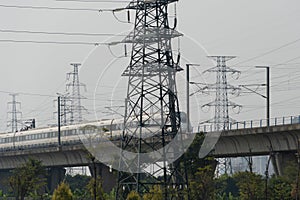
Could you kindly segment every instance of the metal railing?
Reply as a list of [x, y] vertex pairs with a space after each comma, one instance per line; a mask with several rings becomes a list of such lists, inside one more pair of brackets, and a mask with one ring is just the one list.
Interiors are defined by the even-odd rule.
[[[253, 120], [241, 121], [231, 122], [227, 125], [223, 127], [227, 127], [223, 129], [225, 130], [230, 130], [247, 129], [263, 127], [267, 127], [267, 119], [260, 119], [258, 120]], [[288, 125], [295, 124], [300, 124], [300, 115], [296, 116], [294, 116], [280, 117], [270, 118], [270, 126]], [[214, 129], [215, 124], [211, 123], [205, 123], [201, 124], [197, 125], [199, 126], [192, 128], [195, 130], [193, 131], [202, 132], [212, 132], [216, 129]]]

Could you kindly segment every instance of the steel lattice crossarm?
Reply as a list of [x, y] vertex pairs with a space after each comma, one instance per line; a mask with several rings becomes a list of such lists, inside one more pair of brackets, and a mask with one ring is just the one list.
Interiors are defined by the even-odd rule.
[[167, 5], [174, 2], [176, 2], [179, 0], [137, 0], [130, 2], [130, 3], [127, 7], [127, 9], [142, 10], [146, 9], [145, 8], [145, 7], [150, 8], [155, 8], [159, 7], [163, 5]]
[[178, 32], [178, 31], [166, 28], [160, 27], [150, 27], [146, 28], [143, 28], [143, 35], [139, 35], [139, 33], [137, 32], [132, 32], [120, 43], [147, 43], [151, 44], [152, 43], [156, 43], [162, 38], [167, 39], [171, 39], [177, 37], [183, 36], [184, 35]]
[[240, 74], [241, 72], [241, 71], [234, 69], [231, 68], [227, 66], [226, 65], [225, 63], [230, 60], [236, 58], [236, 56], [208, 56], [208, 58], [210, 58], [216, 61], [217, 62], [217, 66], [206, 70], [202, 73], [211, 72], [231, 73], [233, 74], [237, 73]]

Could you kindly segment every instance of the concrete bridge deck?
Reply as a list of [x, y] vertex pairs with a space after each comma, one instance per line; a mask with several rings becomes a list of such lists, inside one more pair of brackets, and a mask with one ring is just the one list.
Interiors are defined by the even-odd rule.
[[[215, 145], [212, 154], [217, 157], [238, 157], [258, 155], [268, 155], [272, 152], [294, 152], [296, 153], [299, 148], [300, 128], [300, 124], [290, 124], [288, 125], [283, 125], [266, 127], [250, 128], [226, 131], [222, 131], [219, 139]], [[213, 132], [206, 134], [214, 134]]]

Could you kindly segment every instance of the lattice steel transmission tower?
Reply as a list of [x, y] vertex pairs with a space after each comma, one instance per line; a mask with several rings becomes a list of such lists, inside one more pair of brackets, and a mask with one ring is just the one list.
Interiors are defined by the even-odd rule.
[[[127, 194], [133, 189], [141, 195], [149, 192], [154, 185], [160, 186], [163, 193], [163, 199], [183, 199], [184, 188], [188, 187], [186, 174], [184, 169], [180, 168], [178, 161], [172, 164], [167, 162], [167, 156], [174, 156], [176, 152], [171, 153], [161, 152], [161, 159], [154, 163], [147, 163], [155, 165], [152, 170], [145, 171], [141, 164], [148, 161], [144, 161], [141, 154], [149, 152], [156, 152], [171, 141], [177, 134], [181, 134], [180, 129], [180, 118], [175, 79], [176, 72], [182, 70], [174, 60], [171, 45], [171, 40], [182, 35], [173, 28], [169, 27], [168, 16], [168, 5], [178, 0], [134, 0], [126, 8], [135, 11], [135, 24], [134, 29], [121, 43], [127, 43], [132, 45], [131, 57], [130, 64], [123, 73], [123, 76], [128, 76], [128, 83], [127, 96], [125, 105], [124, 128], [122, 138], [122, 147], [120, 165], [123, 171], [119, 171], [118, 176], [117, 199], [126, 199]], [[136, 152], [136, 162], [126, 159], [126, 152]]]
[[[73, 72], [67, 73], [67, 81], [69, 81], [66, 85], [66, 93], [65, 99], [61, 100], [66, 100], [64, 105], [65, 112], [65, 114], [70, 113], [69, 124], [79, 123], [83, 121], [82, 115], [83, 111], [87, 111], [86, 110], [81, 104], [81, 99], [83, 99], [86, 97], [81, 96], [80, 89], [82, 87], [86, 88], [85, 84], [79, 82], [79, 66], [82, 64], [76, 63], [72, 63], [73, 68]], [[69, 107], [67, 104], [67, 100], [71, 100], [71, 104]]]
[[11, 109], [11, 111], [8, 111], [7, 114], [12, 116], [10, 121], [8, 121], [8, 126], [10, 126], [13, 133], [18, 131], [18, 122], [19, 124], [18, 116], [22, 116], [22, 113], [19, 111], [18, 106], [20, 109], [21, 103], [16, 101], [16, 97], [18, 94], [13, 93], [15, 94], [10, 94], [11, 97], [12, 95], [12, 101], [10, 102], [8, 102], [8, 107], [12, 108]]
[[[202, 106], [203, 107], [207, 106], [214, 107], [214, 118], [207, 122], [213, 123], [214, 131], [218, 131], [227, 130], [229, 127], [230, 122], [235, 121], [229, 117], [229, 110], [228, 112], [229, 107], [236, 108], [240, 108], [241, 106], [233, 102], [228, 99], [228, 95], [236, 93], [240, 89], [227, 83], [227, 73], [236, 74], [240, 74], [240, 71], [231, 68], [226, 66], [226, 62], [236, 57], [233, 56], [209, 56], [217, 62], [217, 66], [206, 70], [206, 72], [212, 72], [216, 73], [216, 84], [209, 84], [202, 89], [215, 92], [215, 100]], [[231, 168], [231, 163], [230, 159], [221, 158], [223, 159], [218, 159], [218, 165], [216, 171], [216, 175], [227, 173]]]

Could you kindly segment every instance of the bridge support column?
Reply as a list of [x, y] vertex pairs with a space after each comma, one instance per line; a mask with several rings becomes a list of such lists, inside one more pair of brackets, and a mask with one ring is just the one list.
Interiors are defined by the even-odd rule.
[[4, 194], [8, 193], [10, 189], [9, 178], [12, 175], [11, 170], [0, 170], [0, 191], [1, 189]]
[[272, 158], [272, 162], [274, 169], [275, 174], [280, 176], [285, 175], [285, 168], [292, 163], [296, 163], [297, 165], [297, 157], [295, 153], [296, 152], [283, 152], [281, 153], [276, 153]]
[[50, 169], [49, 167], [48, 174], [48, 189], [49, 189], [52, 194], [53, 192], [57, 187], [64, 179], [66, 170], [65, 171], [64, 167], [51, 167]]
[[109, 192], [116, 186], [117, 182], [117, 177], [116, 173], [113, 172], [115, 171], [110, 170], [110, 168], [105, 165], [101, 163], [96, 163], [89, 165], [90, 172], [93, 178], [94, 176], [95, 178], [95, 171], [96, 173], [97, 178], [100, 177], [103, 184], [102, 184], [104, 192]]

